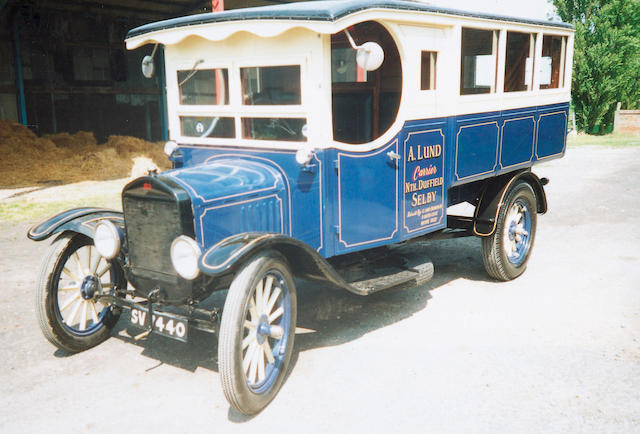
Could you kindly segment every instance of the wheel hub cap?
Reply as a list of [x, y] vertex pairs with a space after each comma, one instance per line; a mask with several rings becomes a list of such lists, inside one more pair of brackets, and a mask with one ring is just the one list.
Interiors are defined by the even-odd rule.
[[513, 241], [514, 240], [516, 236], [516, 232], [517, 224], [515, 221], [512, 221], [509, 228], [509, 239]]
[[99, 291], [100, 287], [100, 281], [97, 276], [89, 275], [84, 278], [81, 285], [80, 290], [81, 295], [83, 299], [88, 300], [92, 299], [94, 297], [95, 293]]
[[526, 205], [518, 201], [511, 207], [507, 216], [507, 226], [504, 238], [504, 244], [508, 260], [513, 264], [518, 265], [522, 263], [528, 251], [530, 243], [529, 233], [531, 229], [531, 219], [529, 214], [529, 210]]
[[268, 317], [266, 315], [262, 315], [259, 320], [257, 328], [256, 338], [259, 344], [263, 344], [266, 339], [270, 334], [271, 328], [268, 321]]

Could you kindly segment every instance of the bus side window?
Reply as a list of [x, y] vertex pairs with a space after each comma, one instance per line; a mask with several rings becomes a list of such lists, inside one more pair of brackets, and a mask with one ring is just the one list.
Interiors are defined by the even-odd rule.
[[460, 95], [492, 93], [495, 92], [497, 61], [498, 32], [491, 30], [482, 30], [467, 28], [463, 28], [462, 33], [461, 56], [461, 82]]
[[371, 21], [355, 24], [348, 29], [357, 45], [370, 41], [378, 43], [384, 51], [384, 61], [377, 70], [367, 72], [358, 67], [356, 61], [356, 52], [351, 46], [344, 31], [331, 35], [332, 77], [332, 104], [333, 136], [336, 141], [352, 144], [364, 144], [375, 140], [384, 134], [396, 120], [399, 108], [402, 85], [402, 70], [399, 52], [393, 37], [381, 24]]
[[436, 90], [436, 72], [437, 52], [431, 51], [421, 51], [421, 90]]
[[543, 43], [541, 63], [539, 70], [541, 75], [540, 80], [540, 89], [544, 89], [559, 88], [564, 86], [564, 72], [567, 40], [566, 36], [543, 35]]
[[535, 43], [535, 35], [528, 33], [514, 32], [508, 31], [507, 36], [504, 89], [505, 92], [527, 91], [532, 90], [533, 84], [533, 70]]

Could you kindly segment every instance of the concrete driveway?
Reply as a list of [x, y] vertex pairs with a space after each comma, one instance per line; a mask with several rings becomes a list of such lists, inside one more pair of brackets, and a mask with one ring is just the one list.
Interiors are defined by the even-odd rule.
[[483, 271], [479, 239], [463, 239], [433, 242], [418, 246], [435, 261], [435, 279], [413, 290], [380, 293], [365, 298], [306, 285], [299, 289], [299, 328], [291, 373], [275, 401], [260, 414], [249, 419], [230, 410], [222, 393], [217, 370], [217, 343], [214, 335], [193, 332], [187, 345], [157, 336], [136, 343], [129, 337], [125, 313], [112, 338], [90, 351], [70, 356], [56, 350], [42, 336], [35, 321], [33, 288], [39, 261], [49, 243], [34, 243], [25, 238], [27, 223], [17, 225], [0, 222], [0, 391], [0, 432], [191, 432], [378, 433], [473, 432], [640, 432], [640, 147], [614, 149], [583, 147], [569, 149], [566, 158], [537, 167], [536, 174], [551, 178], [547, 191], [551, 211], [538, 219], [537, 239], [527, 272], [513, 282], [492, 282]]

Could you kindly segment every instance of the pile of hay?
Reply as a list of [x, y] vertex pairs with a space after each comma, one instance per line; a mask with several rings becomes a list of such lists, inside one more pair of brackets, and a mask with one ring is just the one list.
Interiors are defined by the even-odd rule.
[[[151, 143], [137, 138], [124, 136], [110, 136], [105, 144], [98, 144], [92, 132], [81, 131], [74, 134], [62, 133], [39, 137], [27, 128], [13, 121], [0, 120], [0, 187], [21, 187], [41, 184], [66, 183], [90, 180], [105, 180], [132, 176], [132, 169], [136, 161], [145, 165], [143, 172], [151, 161], [162, 170], [169, 168], [169, 163], [161, 143]], [[133, 175], [139, 175], [141, 171], [137, 167]]]

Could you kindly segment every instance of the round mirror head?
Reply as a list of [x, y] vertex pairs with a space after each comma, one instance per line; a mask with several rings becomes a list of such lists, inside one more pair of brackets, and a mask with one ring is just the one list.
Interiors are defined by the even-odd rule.
[[304, 148], [297, 151], [295, 156], [296, 160], [299, 164], [304, 166], [305, 165], [309, 164], [313, 156], [313, 152], [312, 150], [307, 148]]
[[384, 61], [384, 52], [381, 46], [375, 42], [367, 42], [358, 47], [356, 59], [358, 66], [367, 71], [372, 71], [378, 69]]
[[147, 78], [152, 78], [154, 73], [154, 66], [153, 57], [149, 55], [148, 55], [143, 58], [141, 66], [142, 74]]

